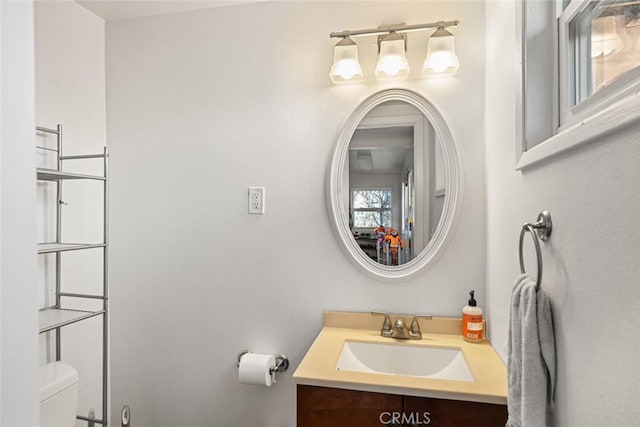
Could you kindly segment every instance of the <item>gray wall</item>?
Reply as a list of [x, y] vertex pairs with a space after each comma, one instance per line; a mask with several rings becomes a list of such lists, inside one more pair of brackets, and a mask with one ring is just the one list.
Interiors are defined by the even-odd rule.
[[31, 426], [38, 425], [38, 401], [37, 340], [34, 332], [37, 328], [36, 260], [35, 247], [36, 242], [35, 217], [36, 205], [35, 188], [34, 157], [35, 134], [33, 40], [33, 5], [29, 2], [0, 2], [0, 5], [0, 197], [0, 425], [8, 427]]
[[[484, 106], [484, 4], [476, 2], [371, 2], [268, 2], [156, 17], [107, 22], [107, 135], [111, 150], [112, 202], [111, 248], [113, 415], [125, 404], [130, 404], [137, 425], [185, 425], [294, 426], [295, 390], [290, 377], [321, 327], [322, 310], [387, 310], [391, 312], [424, 312], [448, 316], [458, 316], [470, 289], [475, 289], [484, 303], [485, 253], [483, 110]], [[350, 112], [372, 93], [392, 86], [410, 88], [427, 96], [448, 120], [461, 153], [465, 189], [461, 219], [444, 254], [423, 276], [405, 284], [391, 285], [372, 281], [355, 268], [338, 245], [327, 216], [325, 178], [338, 133]], [[377, 54], [375, 37], [362, 40], [361, 60], [368, 76], [364, 84], [333, 86], [328, 77], [336, 41], [329, 40], [328, 33], [346, 28], [368, 28], [391, 22], [419, 23], [459, 18], [463, 24], [456, 31], [461, 67], [455, 78], [423, 80], [414, 78], [401, 84], [376, 83], [371, 76]], [[270, 389], [238, 384], [236, 362], [237, 353], [246, 348], [259, 352], [285, 352], [293, 362], [289, 371]], [[417, 76], [424, 59], [428, 32], [410, 35], [409, 60]], [[266, 186], [266, 215], [247, 215], [248, 186]]]
[[[487, 2], [486, 55], [482, 4], [377, 5], [256, 5], [107, 24], [109, 135], [113, 148], [113, 306], [114, 410], [129, 402], [139, 425], [293, 425], [294, 392], [288, 374], [270, 390], [236, 384], [234, 360], [238, 351], [248, 346], [257, 351], [289, 353], [294, 369], [319, 328], [322, 309], [423, 311], [456, 316], [469, 286], [483, 289], [486, 255], [487, 305], [491, 341], [503, 356], [506, 351], [509, 295], [517, 270], [517, 240], [521, 223], [532, 220], [542, 208], [552, 211], [555, 227], [553, 239], [544, 246], [545, 288], [553, 302], [558, 343], [559, 375], [554, 425], [561, 427], [592, 425], [634, 425], [639, 415], [634, 397], [640, 380], [634, 361], [639, 344], [632, 326], [640, 299], [637, 283], [640, 237], [635, 218], [639, 210], [637, 125], [521, 173], [515, 170], [515, 132], [514, 13], [512, 2]], [[326, 75], [332, 53], [328, 32], [398, 21], [422, 21], [460, 18], [456, 41], [462, 65], [455, 78], [441, 81], [410, 81], [401, 85], [419, 91], [435, 101], [449, 121], [463, 153], [465, 176], [464, 213], [446, 254], [421, 278], [398, 287], [369, 281], [344, 260], [325, 218], [324, 173], [342, 120], [365, 96], [387, 86], [375, 83], [341, 87], [329, 85]], [[35, 209], [31, 148], [33, 113], [29, 48], [32, 33], [30, 5], [15, 15], [14, 3], [0, 3], [2, 26], [2, 199], [1, 402], [2, 425], [37, 425], [36, 339], [29, 333], [35, 329], [35, 259], [31, 249], [36, 239], [28, 212]], [[267, 185], [267, 215], [260, 217], [246, 216], [246, 188], [250, 185]], [[223, 34], [236, 34], [235, 50], [222, 44]], [[286, 249], [273, 259], [275, 234]], [[374, 43], [361, 60], [371, 70]], [[15, 36], [22, 39], [20, 52], [8, 48]], [[302, 239], [289, 229], [311, 230]], [[486, 58], [487, 91], [482, 85]]]
[[[63, 155], [102, 153], [106, 141], [105, 83], [105, 21], [72, 0], [58, 0], [54, 2], [39, 1], [34, 4], [35, 28], [36, 100], [36, 124], [54, 129], [58, 123], [63, 125]], [[93, 407], [97, 417], [101, 417], [102, 393], [102, 317], [96, 317], [63, 329], [62, 358], [78, 371], [80, 379], [78, 413], [86, 416]], [[103, 204], [102, 185], [94, 181], [76, 181], [63, 183], [63, 199], [67, 204], [62, 211], [62, 238], [68, 242], [91, 242], [102, 241], [102, 226]], [[102, 293], [102, 250], [66, 252], [62, 257], [62, 291], [98, 295]], [[41, 183], [37, 186], [38, 218], [38, 242], [55, 240], [55, 213], [56, 185], [52, 183]], [[38, 259], [38, 293], [40, 307], [54, 304], [55, 264], [53, 255], [40, 255]], [[102, 159], [65, 161], [63, 167], [67, 171], [99, 175], [103, 173]], [[54, 332], [40, 335], [40, 363], [55, 361]], [[101, 301], [74, 299], [67, 299], [63, 302], [68, 307], [89, 310], [101, 309]], [[42, 167], [56, 167], [55, 153], [37, 150], [37, 166]], [[37, 141], [40, 146], [54, 146], [55, 137], [43, 138], [39, 132]], [[77, 422], [78, 426], [84, 426], [87, 422]]]
[[487, 283], [490, 337], [493, 344], [502, 355], [506, 355], [509, 296], [515, 277], [519, 274], [518, 253], [519, 229], [524, 222], [534, 221], [541, 210], [548, 209], [553, 217], [554, 230], [550, 241], [543, 245], [544, 276], [543, 287], [552, 300], [557, 346], [558, 368], [557, 397], [552, 425], [559, 427], [598, 426], [636, 426], [640, 411], [637, 404], [637, 388], [640, 383], [640, 374], [636, 366], [640, 337], [632, 331], [640, 301], [638, 282], [640, 251], [640, 232], [636, 224], [640, 206], [640, 167], [640, 146], [638, 142], [638, 125], [601, 139], [521, 172], [515, 170], [516, 156], [514, 47], [513, 42], [515, 10], [513, 2], [488, 2], [487, 15], [493, 18], [487, 22], [487, 94], [486, 136], [487, 146]]

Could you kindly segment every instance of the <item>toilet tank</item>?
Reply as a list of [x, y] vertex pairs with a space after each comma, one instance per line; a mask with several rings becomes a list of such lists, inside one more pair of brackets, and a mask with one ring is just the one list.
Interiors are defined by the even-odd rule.
[[74, 427], [77, 413], [78, 393], [78, 372], [71, 366], [62, 362], [53, 362], [40, 367], [40, 427]]

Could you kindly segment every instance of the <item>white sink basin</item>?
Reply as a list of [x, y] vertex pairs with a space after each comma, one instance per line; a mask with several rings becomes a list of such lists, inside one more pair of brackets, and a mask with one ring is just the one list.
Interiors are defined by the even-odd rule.
[[373, 373], [387, 375], [394, 375], [473, 382], [473, 376], [460, 349], [419, 346], [402, 344], [388, 344], [347, 341], [343, 347], [336, 368], [337, 370]]

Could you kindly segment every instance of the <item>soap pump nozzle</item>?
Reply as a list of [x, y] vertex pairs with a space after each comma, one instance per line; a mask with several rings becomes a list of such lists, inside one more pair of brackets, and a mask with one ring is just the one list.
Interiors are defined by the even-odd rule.
[[475, 291], [473, 290], [469, 292], [470, 298], [469, 302], [468, 300], [468, 305], [473, 307], [477, 306], [477, 303], [475, 299], [474, 298]]

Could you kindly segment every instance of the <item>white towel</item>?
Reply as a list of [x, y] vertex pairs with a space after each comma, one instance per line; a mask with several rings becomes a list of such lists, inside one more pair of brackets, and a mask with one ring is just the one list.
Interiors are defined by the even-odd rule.
[[508, 418], [506, 427], [545, 427], [554, 398], [556, 364], [555, 359], [555, 345], [550, 300], [541, 287], [536, 293], [536, 281], [526, 275], [520, 275], [515, 283], [511, 299], [508, 356]]

